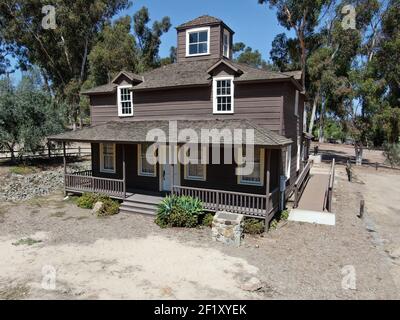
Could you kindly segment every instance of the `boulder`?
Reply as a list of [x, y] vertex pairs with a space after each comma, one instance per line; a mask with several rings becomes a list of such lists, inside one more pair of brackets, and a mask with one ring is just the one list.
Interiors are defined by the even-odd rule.
[[255, 277], [253, 277], [242, 283], [240, 287], [242, 290], [252, 292], [260, 290], [263, 286], [262, 282], [257, 278]]
[[92, 214], [97, 215], [98, 215], [98, 213], [101, 209], [103, 205], [103, 202], [99, 201], [95, 203], [91, 212]]

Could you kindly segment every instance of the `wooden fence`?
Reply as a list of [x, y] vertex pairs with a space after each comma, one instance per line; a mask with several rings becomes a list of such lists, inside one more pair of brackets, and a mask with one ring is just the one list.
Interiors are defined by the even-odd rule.
[[[63, 157], [63, 148], [51, 148], [47, 147], [40, 150], [36, 153], [23, 152], [22, 150], [15, 150], [14, 153], [16, 159], [20, 159], [22, 160], [26, 159], [49, 158]], [[91, 147], [83, 147], [77, 146], [79, 147], [66, 147], [66, 156], [86, 156], [91, 155]], [[8, 151], [0, 151], [0, 160], [11, 160], [11, 153]]]

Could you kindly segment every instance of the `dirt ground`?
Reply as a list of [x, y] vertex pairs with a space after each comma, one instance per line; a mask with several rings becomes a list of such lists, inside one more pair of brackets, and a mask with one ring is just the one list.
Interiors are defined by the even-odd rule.
[[[278, 228], [261, 237], [245, 236], [244, 245], [239, 248], [228, 247], [211, 241], [211, 229], [160, 229], [149, 216], [122, 214], [106, 218], [96, 218], [87, 210], [78, 208], [71, 200], [64, 201], [61, 191], [45, 197], [18, 203], [0, 203], [0, 299], [227, 299], [400, 299], [400, 236], [398, 232], [400, 221], [399, 174], [397, 170], [380, 169], [376, 171], [371, 167], [356, 168], [354, 182], [348, 182], [343, 165], [338, 164], [337, 169], [333, 207], [336, 214], [336, 227], [290, 222], [282, 222]], [[261, 290], [250, 292], [242, 289], [242, 285], [254, 276], [264, 284]], [[349, 269], [354, 271], [355, 288], [344, 287]], [[366, 201], [366, 213], [364, 219], [357, 218], [361, 198]], [[322, 163], [318, 170], [329, 170], [329, 164]]]
[[[236, 249], [212, 242], [210, 229], [185, 230], [181, 229], [161, 229], [153, 223], [153, 217], [123, 214], [107, 218], [97, 218], [91, 215], [90, 210], [79, 209], [70, 201], [63, 201], [61, 193], [17, 204], [3, 203], [0, 208], [0, 256], [5, 258], [0, 260], [0, 298], [5, 299], [158, 299], [393, 299], [400, 297], [394, 278], [397, 272], [382, 243], [376, 241], [376, 235], [366, 230], [365, 222], [357, 217], [359, 201], [365, 184], [346, 182], [344, 169], [339, 166], [337, 171], [335, 208], [337, 213], [337, 226], [333, 227], [287, 222], [264, 237], [246, 237], [244, 246]], [[356, 273], [356, 288], [352, 290], [342, 288], [345, 266], [352, 266]], [[260, 279], [264, 285], [262, 290], [255, 292], [241, 290], [242, 283], [252, 277]], [[46, 270], [55, 270], [55, 289], [42, 286]], [[389, 216], [382, 229], [390, 238], [396, 229]], [[373, 210], [367, 201], [368, 216], [375, 217], [373, 213], [383, 211], [382, 207], [391, 204], [385, 200]], [[28, 238], [42, 242], [20, 245], [20, 240]], [[357, 175], [358, 180], [364, 177], [363, 173]]]

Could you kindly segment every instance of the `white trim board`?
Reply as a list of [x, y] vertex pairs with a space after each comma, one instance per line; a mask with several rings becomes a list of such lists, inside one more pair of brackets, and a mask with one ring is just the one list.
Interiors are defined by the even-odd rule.
[[306, 210], [296, 209], [292, 209], [289, 215], [288, 221], [302, 222], [316, 224], [335, 226], [335, 214], [333, 213], [325, 212], [321, 212]]

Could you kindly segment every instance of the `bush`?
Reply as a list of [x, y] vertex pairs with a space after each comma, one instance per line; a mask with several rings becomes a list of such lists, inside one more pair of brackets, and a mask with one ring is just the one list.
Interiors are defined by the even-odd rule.
[[283, 220], [287, 220], [289, 216], [289, 212], [288, 210], [284, 210], [284, 211], [279, 212], [275, 217], [270, 223], [270, 228], [272, 229], [276, 229], [278, 226], [279, 222]]
[[383, 153], [385, 157], [387, 162], [391, 165], [392, 168], [397, 165], [400, 165], [400, 144], [386, 144], [384, 147], [384, 151]]
[[253, 218], [246, 218], [244, 222], [244, 233], [253, 234], [260, 234], [264, 232], [264, 226], [265, 224], [263, 220], [261, 220]]
[[161, 227], [194, 227], [198, 225], [198, 215], [203, 212], [203, 206], [200, 200], [196, 198], [185, 196], [179, 197], [174, 195], [165, 197], [162, 202], [158, 205], [157, 216], [155, 222]]
[[212, 223], [214, 218], [214, 215], [210, 213], [208, 213], [203, 217], [202, 221], [202, 225], [206, 227], [212, 227]]
[[77, 199], [76, 203], [78, 207], [86, 209], [93, 209], [94, 204], [97, 202], [98, 196], [97, 194], [93, 193], [83, 193], [83, 195]]
[[97, 214], [99, 216], [107, 216], [117, 214], [119, 210], [119, 202], [115, 200], [112, 200], [109, 196], [100, 194], [92, 193], [85, 193], [75, 201], [78, 207], [86, 209], [93, 209], [95, 203], [101, 201], [103, 205]]
[[104, 198], [104, 197], [100, 200], [103, 204], [101, 208], [98, 212], [97, 215], [100, 216], [108, 216], [118, 214], [119, 210], [120, 203], [117, 201], [110, 198]]

